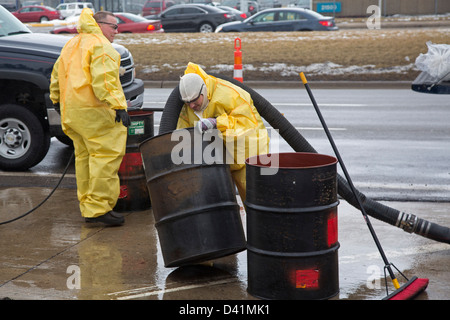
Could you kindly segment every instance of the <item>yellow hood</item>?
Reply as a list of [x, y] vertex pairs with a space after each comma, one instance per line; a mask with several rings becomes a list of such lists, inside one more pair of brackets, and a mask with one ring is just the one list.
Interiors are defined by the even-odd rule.
[[84, 8], [81, 13], [77, 24], [77, 29], [78, 33], [103, 34], [102, 33], [102, 31], [93, 17], [93, 13], [91, 9], [87, 8]]

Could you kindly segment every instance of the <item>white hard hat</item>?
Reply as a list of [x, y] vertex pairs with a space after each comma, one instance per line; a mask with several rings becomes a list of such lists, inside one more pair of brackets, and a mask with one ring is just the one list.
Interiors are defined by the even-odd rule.
[[[200, 94], [205, 94], [206, 90], [206, 86], [204, 81], [198, 74], [192, 73], [188, 73], [180, 78], [179, 88], [181, 100], [185, 102], [190, 102], [195, 100], [199, 98]], [[205, 92], [202, 91], [205, 89]]]

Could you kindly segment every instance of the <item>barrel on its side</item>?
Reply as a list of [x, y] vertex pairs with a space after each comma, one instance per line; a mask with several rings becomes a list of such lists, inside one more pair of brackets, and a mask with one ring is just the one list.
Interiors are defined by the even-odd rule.
[[278, 159], [277, 172], [268, 174], [261, 171], [271, 165], [264, 165], [259, 156], [250, 158], [246, 160], [247, 180], [247, 197], [245, 201], [247, 216], [248, 292], [256, 297], [267, 299], [299, 300], [304, 299], [327, 299], [339, 294], [337, 220], [337, 176], [336, 167], [337, 161], [334, 157], [310, 153], [282, 153], [269, 155]]
[[[240, 208], [236, 199], [234, 186], [228, 166], [222, 160], [206, 164], [205, 159], [218, 150], [214, 150], [208, 141], [203, 141], [202, 135], [192, 128], [188, 128], [160, 135], [144, 141], [140, 145], [151, 202], [162, 253], [166, 267], [173, 267], [206, 261], [239, 252], [246, 249], [245, 236], [240, 215]], [[223, 146], [222, 142], [216, 146]]]
[[129, 111], [131, 123], [128, 129], [126, 152], [124, 156], [118, 173], [120, 180], [120, 194], [114, 210], [120, 212], [127, 212], [147, 210], [151, 208], [151, 203], [147, 188], [146, 181], [141, 154], [139, 150], [139, 144], [143, 141], [154, 136], [154, 113], [150, 111]]

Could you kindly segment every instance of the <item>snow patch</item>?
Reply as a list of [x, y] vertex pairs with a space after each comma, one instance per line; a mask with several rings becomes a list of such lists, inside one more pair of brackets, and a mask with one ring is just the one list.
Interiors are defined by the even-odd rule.
[[[345, 66], [331, 62], [326, 62], [324, 63], [316, 63], [306, 66], [300, 66], [290, 65], [283, 63], [264, 63], [260, 66], [255, 66], [251, 64], [245, 64], [243, 69], [244, 75], [246, 71], [255, 71], [269, 74], [272, 73], [278, 73], [283, 77], [288, 77], [297, 75], [301, 72], [304, 72], [310, 75], [330, 75], [361, 74], [383, 74], [388, 73], [405, 74], [412, 70], [417, 70], [413, 62], [407, 65], [384, 68], [378, 68], [374, 65], [365, 65], [359, 66], [355, 65], [351, 66]], [[144, 66], [140, 65], [143, 73], [151, 73], [169, 69], [173, 71], [179, 71], [181, 75], [185, 68], [185, 66], [165, 64], [161, 66], [151, 65], [153, 66]], [[232, 72], [234, 68], [234, 65], [216, 64], [208, 69], [213, 73]]]

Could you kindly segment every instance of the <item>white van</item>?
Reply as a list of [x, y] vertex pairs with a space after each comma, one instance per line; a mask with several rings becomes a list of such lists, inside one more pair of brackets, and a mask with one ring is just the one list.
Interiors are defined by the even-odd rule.
[[65, 3], [59, 4], [56, 8], [64, 18], [74, 15], [80, 15], [82, 10], [87, 7], [88, 8], [90, 8], [95, 14], [95, 10], [92, 4], [93, 3], [85, 2], [75, 2], [71, 3]]

